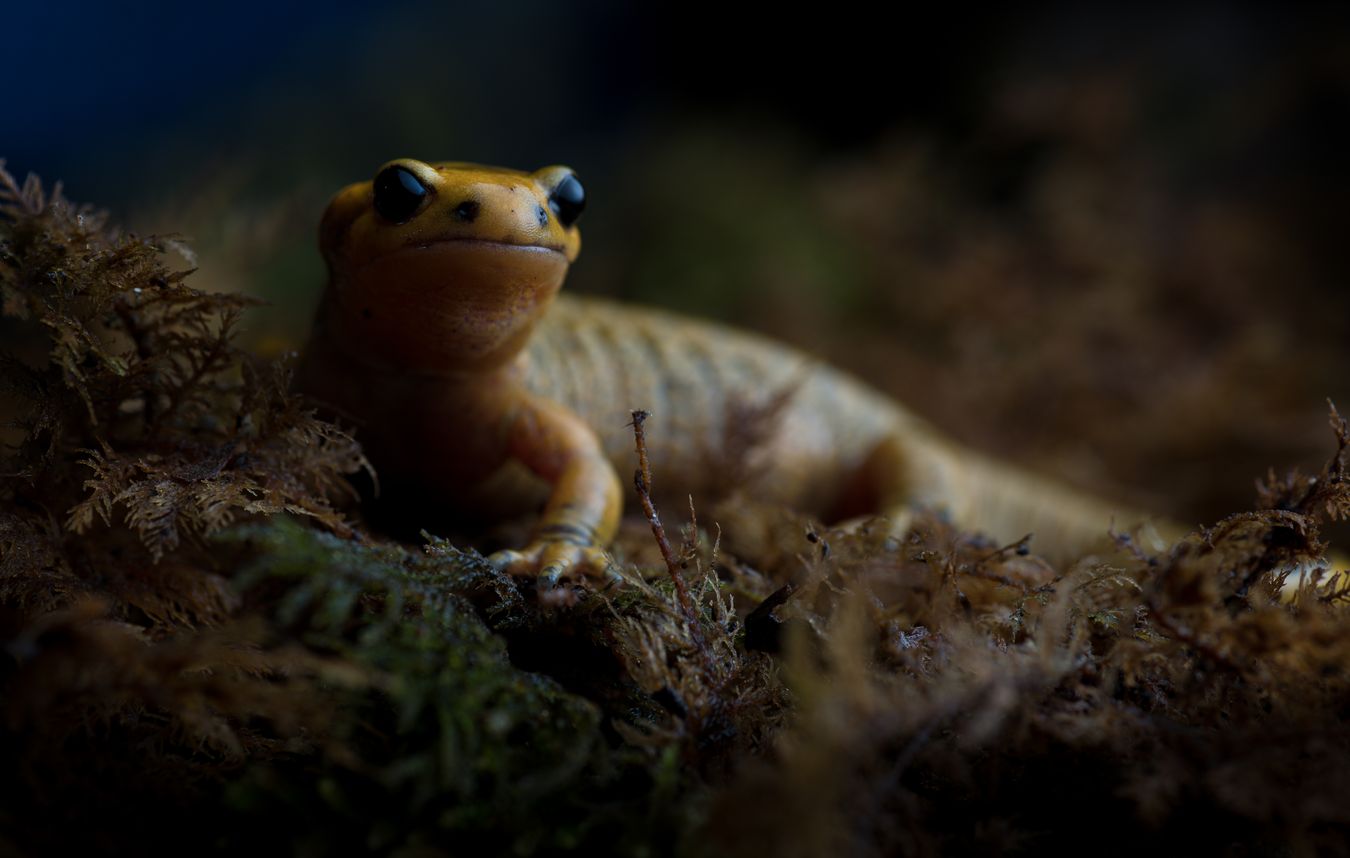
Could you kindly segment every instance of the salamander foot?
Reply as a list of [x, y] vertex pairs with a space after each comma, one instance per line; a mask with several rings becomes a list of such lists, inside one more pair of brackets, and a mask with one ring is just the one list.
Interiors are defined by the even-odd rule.
[[513, 576], [526, 577], [535, 576], [542, 587], [553, 587], [564, 580], [579, 581], [588, 579], [612, 582], [618, 580], [618, 573], [613, 561], [602, 549], [592, 546], [580, 546], [564, 541], [538, 541], [520, 550], [504, 550], [493, 553], [486, 559], [496, 568]]

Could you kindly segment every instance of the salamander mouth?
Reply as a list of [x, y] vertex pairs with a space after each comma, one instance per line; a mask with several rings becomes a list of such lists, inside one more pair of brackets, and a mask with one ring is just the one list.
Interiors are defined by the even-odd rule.
[[531, 276], [531, 273], [565, 271], [569, 264], [565, 251], [560, 248], [537, 244], [523, 244], [488, 239], [452, 237], [438, 240], [412, 242], [350, 266], [345, 280], [408, 278], [430, 281], [441, 280], [440, 274], [451, 274], [469, 269], [477, 272], [477, 277], [485, 279], [511, 279], [517, 276]]
[[565, 249], [560, 246], [532, 243], [519, 243], [508, 241], [477, 238], [449, 237], [442, 239], [412, 242], [395, 252], [432, 248], [444, 246], [463, 246], [467, 248], [480, 247], [487, 249], [495, 248], [508, 251], [543, 252], [549, 252], [565, 255]]
[[447, 238], [409, 244], [379, 255], [351, 268], [344, 282], [366, 289], [382, 291], [426, 290], [495, 295], [536, 291], [541, 283], [556, 291], [569, 264], [563, 249], [537, 244], [522, 244], [482, 238]]

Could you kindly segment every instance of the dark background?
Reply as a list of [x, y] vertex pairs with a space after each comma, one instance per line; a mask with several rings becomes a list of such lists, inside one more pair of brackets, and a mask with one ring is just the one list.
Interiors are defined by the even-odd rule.
[[32, 4], [7, 10], [0, 72], [8, 82], [0, 148], [10, 170], [64, 181], [69, 196], [106, 206], [133, 231], [183, 233], [198, 251], [198, 287], [253, 291], [273, 303], [253, 316], [254, 347], [275, 353], [300, 344], [323, 276], [312, 235], [327, 195], [393, 157], [479, 161], [528, 168], [564, 162], [578, 169], [590, 193], [584, 252], [568, 286], [729, 319], [794, 341], [867, 377], [967, 441], [1092, 487], [1197, 521], [1244, 508], [1266, 467], [1315, 466], [1332, 450], [1325, 398], [1349, 402], [1345, 238], [1346, 154], [1350, 149], [1350, 16], [1341, 5], [1286, 10], [1254, 5], [1176, 3], [1152, 10], [1049, 3], [1033, 11], [914, 8], [883, 24], [874, 5], [831, 2], [805, 12], [719, 3], [268, 4], [242, 1], [214, 10], [176, 5]]

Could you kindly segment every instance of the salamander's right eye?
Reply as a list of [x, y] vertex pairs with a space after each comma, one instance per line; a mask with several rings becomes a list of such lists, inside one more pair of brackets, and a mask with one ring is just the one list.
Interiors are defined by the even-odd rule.
[[581, 184], [574, 174], [569, 174], [563, 178], [550, 194], [549, 203], [563, 227], [570, 227], [577, 221], [585, 207], [585, 193]]
[[380, 216], [395, 223], [403, 223], [410, 219], [420, 207], [429, 192], [425, 185], [409, 170], [400, 166], [394, 165], [386, 168], [379, 173], [373, 182], [373, 204], [376, 211]]

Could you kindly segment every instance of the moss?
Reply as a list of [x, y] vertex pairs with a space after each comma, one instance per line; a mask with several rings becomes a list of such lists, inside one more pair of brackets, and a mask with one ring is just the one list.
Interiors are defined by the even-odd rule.
[[[270, 607], [276, 627], [359, 670], [368, 680], [341, 701], [341, 753], [329, 755], [314, 772], [315, 761], [275, 763], [249, 771], [228, 790], [230, 806], [275, 815], [278, 836], [294, 838], [294, 850], [330, 854], [359, 843], [373, 852], [421, 847], [477, 854], [538, 854], [583, 846], [636, 852], [653, 830], [633, 824], [654, 814], [644, 790], [625, 792], [622, 786], [651, 781], [637, 756], [609, 746], [599, 708], [548, 678], [513, 667], [504, 642], [476, 613], [468, 597], [493, 589], [489, 613], [509, 610], [518, 597], [510, 581], [499, 581], [476, 554], [452, 554], [440, 543], [431, 552], [415, 553], [393, 546], [356, 545], [279, 519], [223, 533], [218, 542], [241, 549], [239, 583], [248, 600]], [[250, 818], [246, 834], [256, 836], [259, 819]], [[297, 817], [309, 821], [303, 828], [284, 824]]]

